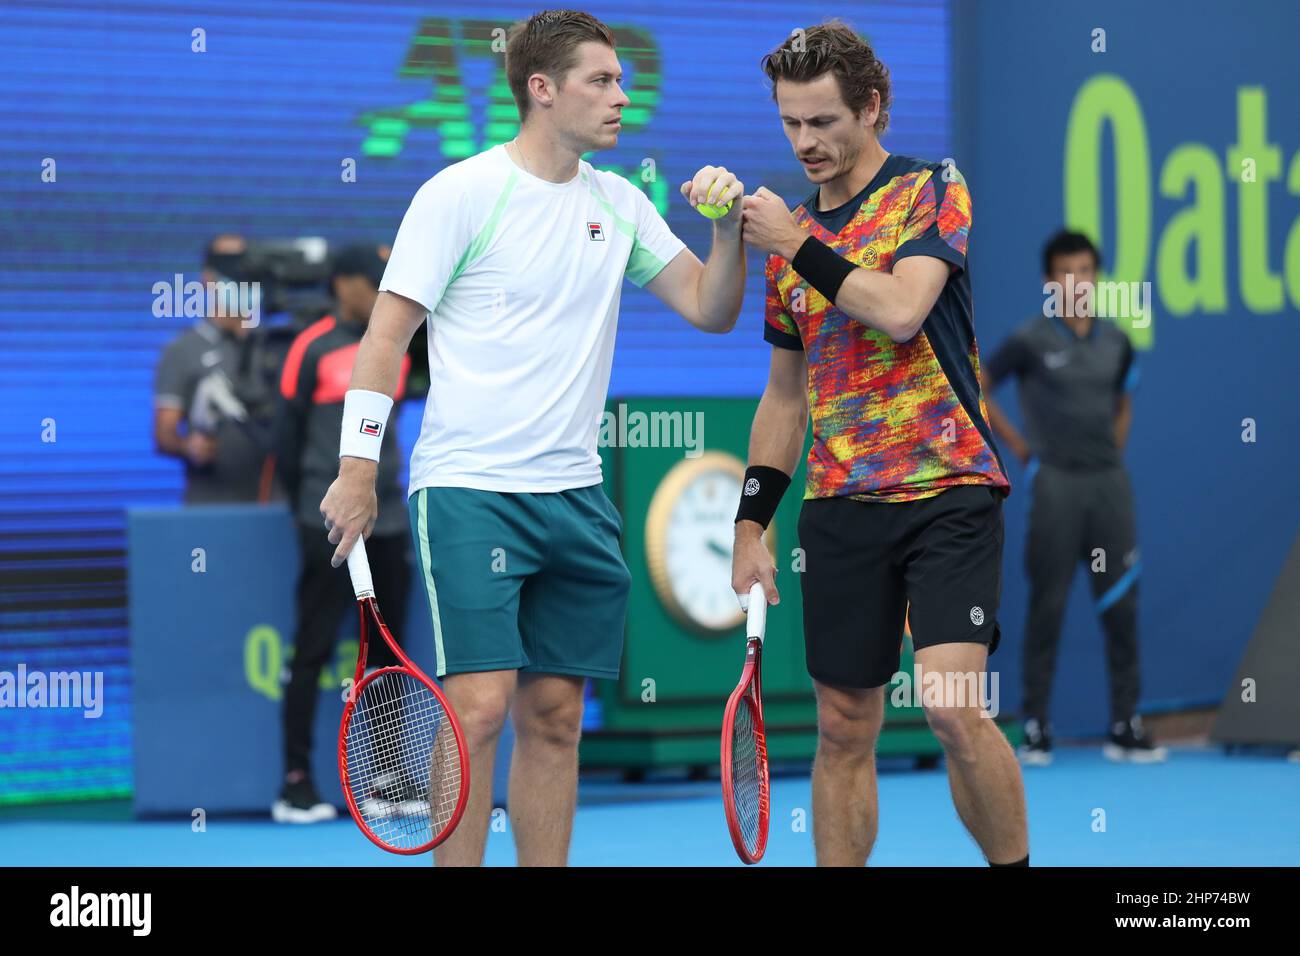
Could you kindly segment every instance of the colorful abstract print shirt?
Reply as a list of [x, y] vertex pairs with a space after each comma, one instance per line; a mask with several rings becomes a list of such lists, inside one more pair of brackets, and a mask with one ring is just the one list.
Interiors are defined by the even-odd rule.
[[872, 182], [850, 202], [834, 210], [818, 211], [816, 192], [793, 212], [800, 227], [858, 266], [886, 273], [907, 256], [931, 256], [951, 264], [950, 276], [920, 332], [902, 344], [840, 312], [777, 255], [767, 257], [765, 339], [774, 346], [805, 351], [808, 364], [809, 406], [813, 423], [813, 442], [808, 459], [805, 498], [844, 497], [883, 502], [917, 501], [958, 485], [990, 485], [1007, 494], [1010, 487], [995, 447], [979, 385], [979, 354], [974, 335], [970, 282], [965, 265], [972, 209], [966, 185], [955, 169], [892, 154]]

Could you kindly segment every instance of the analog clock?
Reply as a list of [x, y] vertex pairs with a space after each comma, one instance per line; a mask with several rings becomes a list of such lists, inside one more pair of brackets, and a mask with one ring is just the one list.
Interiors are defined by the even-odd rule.
[[[703, 632], [716, 633], [729, 631], [745, 621], [731, 586], [732, 551], [734, 540], [734, 522], [746, 465], [733, 455], [721, 452], [706, 452], [698, 458], [682, 460], [665, 475], [650, 501], [646, 522], [647, 563], [655, 592], [672, 616], [680, 622]], [[774, 554], [775, 527], [772, 523], [765, 534], [764, 541]]]

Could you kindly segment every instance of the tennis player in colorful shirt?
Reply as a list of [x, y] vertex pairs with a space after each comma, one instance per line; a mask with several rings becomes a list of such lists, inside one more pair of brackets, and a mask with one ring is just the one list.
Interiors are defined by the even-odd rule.
[[420, 580], [427, 598], [435, 644], [436, 669], [468, 740], [472, 783], [464, 819], [435, 853], [438, 865], [476, 865], [482, 861], [492, 808], [492, 771], [499, 732], [509, 714], [515, 733], [509, 791], [511, 826], [520, 865], [562, 865], [566, 862], [576, 800], [578, 751], [585, 679], [618, 676], [631, 578], [620, 549], [621, 517], [604, 492], [596, 432], [608, 390], [623, 279], [646, 289], [701, 331], [723, 333], [735, 326], [743, 296], [745, 264], [740, 232], [742, 182], [722, 167], [704, 167], [680, 187], [687, 200], [732, 206], [715, 224], [707, 264], [686, 249], [642, 191], [619, 175], [594, 169], [581, 156], [617, 145], [626, 96], [613, 34], [594, 17], [576, 11], [548, 11], [511, 29], [505, 67], [522, 123], [517, 138], [443, 169], [420, 188], [401, 223], [345, 399], [339, 475], [321, 505], [338, 566], [375, 520], [375, 462], [402, 355], [427, 315], [431, 383], [419, 436], [412, 454], [408, 504]]
[[771, 557], [760, 539], [797, 467], [811, 412], [813, 436], [799, 526], [806, 660], [817, 693], [819, 734], [813, 776], [814, 837], [819, 865], [864, 865], [874, 843], [877, 819], [874, 756], [887, 687], [898, 670], [906, 620], [921, 671], [948, 678], [940, 695], [917, 692], [931, 728], [945, 749], [955, 809], [992, 865], [1028, 865], [1023, 789], [1014, 753], [994, 722], [982, 714], [980, 695], [987, 656], [997, 645], [1004, 497], [1010, 491], [981, 399], [967, 254], [971, 223], [971, 196], [955, 167], [890, 154], [881, 147], [891, 99], [888, 71], [865, 42], [843, 23], [831, 22], [798, 32], [763, 60], [785, 132], [815, 191], [792, 212], [766, 188], [744, 198], [743, 236], [747, 246], [768, 252], [765, 339], [773, 345], [769, 378], [752, 427], [748, 468], [736, 524], [732, 587], [744, 597], [755, 580], [763, 583], [770, 604], [779, 600]]

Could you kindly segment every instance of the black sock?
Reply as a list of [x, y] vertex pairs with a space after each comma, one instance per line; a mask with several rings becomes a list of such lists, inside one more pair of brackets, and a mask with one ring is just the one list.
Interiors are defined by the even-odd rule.
[[992, 861], [988, 861], [988, 866], [998, 868], [1009, 867], [1029, 867], [1029, 855], [1027, 854], [1022, 860], [1009, 863], [993, 863]]

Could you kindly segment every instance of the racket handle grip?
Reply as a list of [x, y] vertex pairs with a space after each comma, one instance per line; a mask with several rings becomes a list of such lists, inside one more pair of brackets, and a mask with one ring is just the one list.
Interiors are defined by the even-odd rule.
[[358, 537], [347, 558], [347, 565], [354, 589], [355, 596], [359, 599], [366, 597], [373, 597], [375, 593], [363, 535]]
[[748, 598], [747, 625], [747, 638], [757, 638], [761, 641], [764, 637], [767, 606], [767, 600], [761, 583], [755, 582], [751, 587]]

